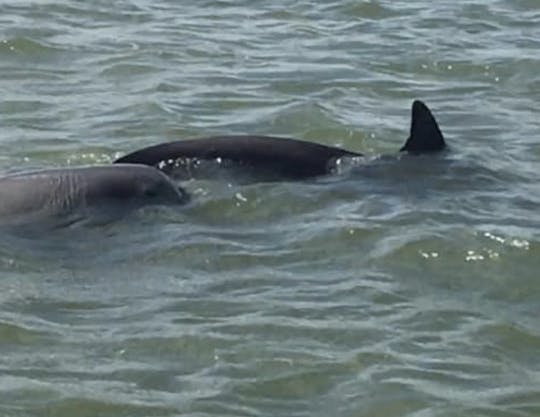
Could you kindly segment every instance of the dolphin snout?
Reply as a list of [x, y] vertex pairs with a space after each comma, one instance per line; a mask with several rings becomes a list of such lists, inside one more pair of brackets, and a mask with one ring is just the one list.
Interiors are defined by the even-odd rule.
[[180, 198], [179, 199], [179, 203], [182, 204], [187, 204], [191, 202], [191, 196], [185, 189], [180, 186], [177, 186], [176, 189]]

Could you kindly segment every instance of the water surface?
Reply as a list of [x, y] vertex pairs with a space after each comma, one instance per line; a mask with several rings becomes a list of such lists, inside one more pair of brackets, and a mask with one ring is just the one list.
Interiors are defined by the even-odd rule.
[[[300, 182], [246, 183], [228, 178], [182, 182], [195, 198], [189, 208], [144, 210], [115, 223], [83, 229], [73, 228], [31, 237], [3, 234], [0, 246], [0, 412], [6, 416], [415, 416], [538, 416], [540, 412], [540, 280], [539, 188], [540, 4], [532, 0], [416, 1], [179, 2], [169, 1], [20, 1], [0, 4], [0, 173], [37, 168], [105, 163], [139, 147], [188, 137], [245, 133], [289, 136], [348, 148], [369, 155], [366, 165], [326, 178]], [[444, 156], [390, 159], [376, 157], [396, 152], [407, 137], [410, 105], [418, 97], [432, 107], [451, 148]]]

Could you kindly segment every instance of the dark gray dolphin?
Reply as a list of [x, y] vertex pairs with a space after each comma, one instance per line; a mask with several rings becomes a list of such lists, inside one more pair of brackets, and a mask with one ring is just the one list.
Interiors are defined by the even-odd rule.
[[[363, 154], [335, 147], [294, 139], [265, 136], [247, 136], [220, 136], [176, 141], [152, 146], [135, 151], [118, 159], [113, 163], [133, 163], [157, 166], [162, 162], [186, 159], [205, 160], [221, 159], [256, 170], [276, 173], [280, 178], [291, 179], [301, 179], [328, 174], [336, 160], [345, 157], [359, 157]], [[410, 136], [400, 151], [406, 151], [413, 154], [431, 153], [443, 150], [446, 146], [443, 136], [434, 117], [429, 109], [423, 102], [416, 100], [412, 106]]]
[[61, 224], [68, 224], [103, 212], [114, 213], [114, 217], [143, 206], [160, 204], [181, 204], [187, 201], [188, 197], [185, 191], [174, 184], [170, 178], [155, 168], [142, 165], [126, 164], [51, 169], [21, 173], [0, 177], [0, 225], [16, 225], [55, 220]]

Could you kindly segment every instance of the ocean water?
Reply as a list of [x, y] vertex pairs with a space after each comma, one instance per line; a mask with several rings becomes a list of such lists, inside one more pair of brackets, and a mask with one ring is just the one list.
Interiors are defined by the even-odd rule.
[[[540, 117], [540, 2], [531, 0], [415, 1], [203, 1], [141, 0], [99, 1], [21, 0], [0, 3], [0, 172], [106, 163], [137, 148], [165, 141], [218, 134], [252, 133], [287, 136], [348, 148], [368, 155], [364, 164], [324, 178], [295, 182], [246, 183], [227, 176], [181, 181], [194, 198], [187, 208], [148, 208], [114, 223], [15, 236], [3, 232], [0, 244], [0, 415], [5, 416], [294, 416], [532, 417], [540, 415]], [[408, 134], [411, 102], [421, 98], [431, 107], [449, 144], [449, 151], [438, 156], [394, 157]]]

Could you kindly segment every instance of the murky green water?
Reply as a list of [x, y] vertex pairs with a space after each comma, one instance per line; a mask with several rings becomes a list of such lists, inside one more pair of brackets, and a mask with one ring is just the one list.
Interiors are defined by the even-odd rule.
[[414, 98], [424, 99], [434, 112], [452, 149], [446, 156], [374, 160], [358, 171], [306, 182], [243, 184], [222, 179], [184, 183], [194, 196], [193, 205], [181, 210], [162, 209], [142, 211], [117, 223], [86, 229], [69, 229], [31, 239], [3, 235], [0, 247], [0, 415], [5, 416], [415, 416], [540, 416], [540, 214], [540, 74], [540, 3], [532, 0], [421, 1], [177, 2], [170, 0], [101, 2], [23, 0], [0, 5], [0, 172], [46, 167], [102, 163], [136, 148], [167, 140], [215, 134], [252, 133], [289, 136], [345, 147], [371, 155], [396, 152], [408, 134], [409, 107]]

